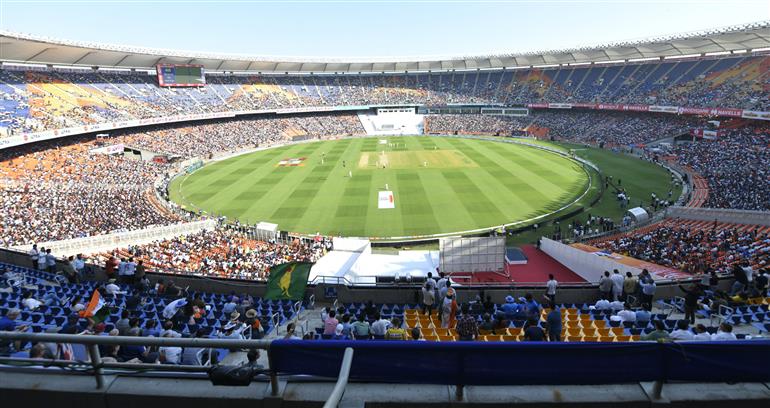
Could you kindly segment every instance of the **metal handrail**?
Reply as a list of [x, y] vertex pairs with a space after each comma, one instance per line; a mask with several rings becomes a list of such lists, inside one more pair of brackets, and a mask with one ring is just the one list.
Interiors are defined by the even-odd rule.
[[354, 349], [347, 347], [344, 352], [343, 358], [338, 378], [334, 388], [331, 394], [325, 403], [323, 408], [334, 408], [338, 407], [340, 401], [344, 394], [348, 382], [350, 370], [354, 353]]
[[[135, 364], [103, 363], [98, 345], [128, 345], [185, 347], [245, 349], [263, 349], [268, 351], [268, 361], [272, 361], [270, 350], [271, 340], [262, 339], [258, 340], [190, 338], [117, 336], [83, 335], [40, 333], [10, 332], [0, 332], [0, 340], [11, 341], [23, 341], [82, 344], [86, 346], [89, 354], [90, 362], [63, 360], [32, 359], [0, 357], [0, 363], [7, 363], [18, 362], [27, 363], [31, 360], [43, 365], [47, 364], [65, 367], [87, 364], [91, 365], [96, 382], [96, 389], [103, 389], [105, 385], [103, 368], [173, 371], [205, 371], [209, 368], [194, 369], [184, 366], [149, 364]], [[271, 388], [273, 396], [278, 394], [279, 389], [277, 372], [273, 369], [273, 365], [269, 364]]]

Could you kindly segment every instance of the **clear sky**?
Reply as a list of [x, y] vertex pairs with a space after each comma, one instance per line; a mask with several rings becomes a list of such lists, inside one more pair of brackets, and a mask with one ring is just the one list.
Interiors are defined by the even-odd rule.
[[541, 0], [358, 0], [339, 0], [327, 1], [305, 0], [262, 1], [258, 0], [131, 0], [0, 0], [0, 27], [5, 30], [65, 39], [183, 50], [274, 56], [357, 57], [380, 56], [460, 56], [559, 49], [590, 45], [712, 28], [770, 19], [769, 0]]

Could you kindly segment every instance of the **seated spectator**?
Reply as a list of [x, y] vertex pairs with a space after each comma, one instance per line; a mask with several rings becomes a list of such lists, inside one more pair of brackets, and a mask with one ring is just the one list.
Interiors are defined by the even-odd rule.
[[[135, 360], [139, 362], [148, 363], [155, 363], [158, 359], [158, 353], [154, 352], [150, 352], [150, 350], [141, 345], [122, 345], [118, 353], [119, 360], [123, 362], [130, 362]], [[139, 329], [133, 329], [126, 334], [129, 336], [139, 336], [140, 334]]]
[[29, 353], [29, 359], [42, 359], [49, 360], [54, 359], [54, 356], [48, 348], [42, 343], [36, 343], [30, 348]]
[[379, 312], [375, 312], [374, 315], [375, 322], [371, 324], [370, 330], [372, 335], [377, 336], [384, 336], [387, 331], [391, 326], [391, 322], [386, 319], [382, 318]]
[[38, 300], [33, 297], [33, 293], [31, 291], [27, 291], [24, 295], [24, 299], [23, 297], [22, 303], [27, 310], [34, 311], [41, 305], [43, 304], [42, 302]]
[[334, 335], [339, 322], [336, 318], [336, 311], [330, 310], [327, 318], [324, 322], [324, 328], [323, 335]]
[[256, 370], [262, 370], [263, 366], [257, 363], [260, 356], [260, 353], [258, 349], [250, 349], [247, 353], [247, 360], [244, 365]]
[[537, 320], [533, 318], [528, 320], [526, 324], [524, 331], [524, 337], [523, 337], [525, 341], [545, 341], [545, 333], [543, 329], [539, 325]]
[[407, 335], [406, 330], [401, 327], [401, 323], [402, 323], [400, 319], [395, 316], [392, 320], [391, 326], [388, 328], [385, 334], [385, 340], [407, 340]]
[[[143, 337], [160, 337], [161, 332], [157, 325], [157, 321], [154, 319], [149, 319], [146, 323], [144, 328], [142, 329], [141, 333]], [[169, 332], [163, 334], [169, 334], [165, 337], [175, 338], [177, 337]]]
[[733, 326], [728, 323], [724, 322], [720, 325], [716, 334], [712, 335], [711, 340], [714, 341], [726, 341], [737, 340], [736, 336], [733, 332]]
[[711, 335], [703, 324], [699, 324], [695, 326], [694, 330], [695, 334], [694, 333], [693, 340], [696, 341], [711, 341], [712, 339]]
[[295, 322], [291, 322], [287, 324], [286, 329], [286, 333], [283, 338], [285, 340], [300, 340], [300, 339], [295, 333]]
[[116, 322], [115, 326], [119, 331], [121, 336], [127, 335], [128, 331], [131, 327], [129, 318], [130, 314], [128, 309], [122, 310], [120, 319]]
[[651, 313], [648, 311], [644, 309], [640, 309], [635, 312], [636, 323], [637, 322], [641, 323], [650, 322], [651, 318]]
[[427, 341], [421, 336], [421, 332], [419, 327], [415, 327], [411, 329], [411, 334], [412, 340], [421, 341]]
[[351, 326], [351, 330], [354, 338], [359, 340], [368, 339], [371, 337], [370, 326], [369, 322], [365, 318], [365, 312], [360, 312], [355, 322]]
[[655, 320], [652, 322], [655, 329], [654, 331], [646, 335], [640, 337], [640, 339], [644, 341], [666, 341], [670, 339], [669, 331], [666, 331], [665, 326], [661, 320]]
[[689, 328], [689, 324], [688, 320], [678, 320], [677, 323], [677, 329], [671, 332], [670, 337], [673, 340], [684, 341], [693, 340], [695, 336], [693, 332]]
[[161, 332], [160, 337], [164, 337], [168, 334], [173, 338], [181, 338], [182, 334], [174, 330], [174, 324], [172, 321], [168, 320], [164, 322], [163, 327], [164, 330]]
[[[181, 361], [181, 356], [183, 351], [181, 347], [177, 346], [161, 346], [159, 349], [159, 354], [160, 362], [166, 364], [179, 364]], [[174, 338], [170, 333], [166, 333], [165, 338]]]
[[488, 332], [492, 332], [494, 328], [494, 323], [493, 323], [491, 315], [489, 313], [485, 313], [482, 317], [482, 321], [479, 325], [479, 330], [482, 330]]
[[[635, 312], [631, 309], [631, 305], [629, 303], [625, 303], [623, 309], [617, 312], [617, 317], [618, 316], [621, 322], [635, 322], [637, 319], [637, 312]], [[643, 311], [646, 313], [649, 315], [649, 312]], [[649, 316], [647, 320], [649, 322]]]

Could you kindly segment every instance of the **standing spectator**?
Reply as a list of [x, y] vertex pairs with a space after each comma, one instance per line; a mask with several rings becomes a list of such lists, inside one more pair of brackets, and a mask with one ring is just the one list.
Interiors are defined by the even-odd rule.
[[[435, 301], [435, 288], [434, 290], [435, 282], [432, 278], [429, 278], [423, 286], [421, 290], [422, 294], [422, 309], [423, 314], [431, 315], [432, 313]], [[429, 284], [434, 281], [433, 285]]]
[[695, 316], [699, 301], [699, 299], [703, 292], [699, 285], [694, 285], [689, 289], [685, 288], [683, 285], [679, 285], [679, 287], [685, 294], [684, 304], [685, 320], [691, 324], [695, 324]]
[[730, 294], [732, 296], [748, 288], [749, 281], [747, 277], [748, 276], [743, 267], [736, 263], [733, 267], [733, 275], [735, 280], [731, 289]]
[[617, 301], [621, 300], [622, 295], [624, 286], [624, 278], [616, 268], [611, 278], [613, 285], [612, 289], [613, 301]]
[[38, 255], [37, 268], [38, 270], [45, 271], [47, 267], [47, 261], [46, 250], [43, 246], [40, 249], [39, 257]]
[[642, 294], [642, 298], [641, 303], [643, 308], [648, 311], [652, 311], [652, 303], [656, 289], [656, 285], [654, 280], [646, 280], [641, 283]]
[[553, 306], [552, 310], [547, 314], [546, 319], [548, 339], [549, 341], [554, 342], [561, 341], [562, 322], [562, 318], [560, 310], [558, 306], [554, 305]]
[[30, 266], [34, 269], [37, 268], [38, 261], [39, 257], [39, 252], [37, 246], [37, 244], [34, 244], [29, 252], [29, 256], [32, 266]]
[[455, 291], [450, 286], [449, 282], [447, 282], [446, 292], [444, 298], [441, 310], [442, 326], [444, 328], [453, 328], [455, 323], [456, 316], [457, 310], [457, 304], [455, 298]]
[[56, 271], [56, 260], [55, 256], [51, 253], [51, 249], [49, 247], [46, 251], [46, 261], [47, 269], [49, 273], [55, 273]]
[[69, 256], [67, 260], [62, 267], [62, 271], [67, 279], [69, 283], [79, 283], [79, 277], [74, 265], [74, 256]]
[[599, 283], [600, 299], [607, 300], [611, 299], [611, 295], [613, 287], [613, 281], [611, 280], [609, 271], [605, 271], [603, 276], [600, 278]]
[[549, 279], [546, 284], [546, 296], [549, 300], [550, 304], [549, 305], [552, 309], [556, 304], [556, 294], [558, 283], [555, 279], [553, 274], [549, 274]]
[[623, 300], [628, 302], [628, 296], [637, 293], [638, 279], [633, 276], [631, 272], [627, 272], [623, 284]]
[[84, 278], [85, 276], [85, 262], [82, 254], [77, 254], [72, 264], [78, 275], [80, 279]]
[[476, 319], [470, 312], [470, 306], [465, 302], [461, 307], [462, 316], [460, 318], [457, 322], [457, 327], [456, 327], [459, 338], [462, 341], [469, 341], [476, 340], [479, 334], [479, 331]]

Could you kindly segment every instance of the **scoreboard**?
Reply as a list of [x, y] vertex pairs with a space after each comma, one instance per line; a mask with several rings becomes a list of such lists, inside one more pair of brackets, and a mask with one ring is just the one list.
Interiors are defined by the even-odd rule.
[[205, 79], [204, 70], [202, 65], [157, 65], [156, 69], [158, 77], [158, 84], [162, 87], [201, 87], [205, 85]]

